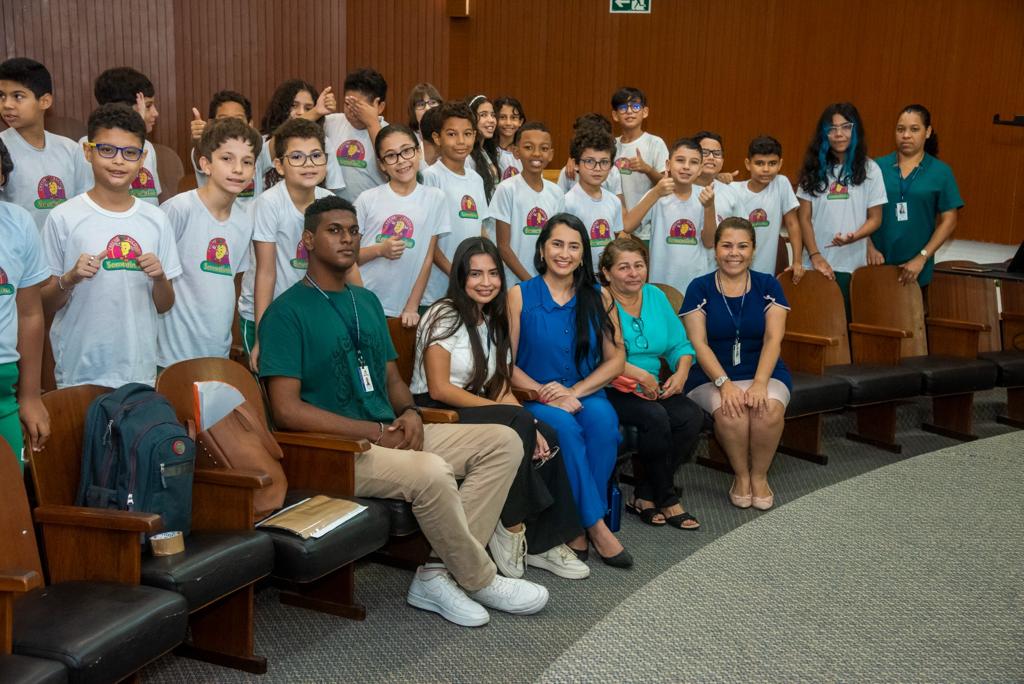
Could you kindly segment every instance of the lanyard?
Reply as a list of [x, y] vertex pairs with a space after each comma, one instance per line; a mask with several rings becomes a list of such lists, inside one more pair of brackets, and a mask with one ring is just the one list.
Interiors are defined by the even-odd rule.
[[899, 184], [900, 201], [903, 202], [906, 194], [909, 190], [912, 184], [917, 177], [923, 163], [918, 165], [906, 178], [903, 177], [902, 172], [899, 168], [899, 163], [897, 159], [897, 165]]
[[740, 326], [742, 319], [742, 313], [745, 301], [745, 297], [750, 283], [750, 276], [748, 270], [747, 279], [744, 292], [741, 297], [741, 301], [738, 319], [734, 316], [730, 306], [725, 296], [719, 277], [718, 271], [715, 272], [716, 283], [726, 308], [734, 325], [737, 339], [739, 338]]
[[304, 278], [323, 296], [342, 322], [353, 343], [356, 353], [356, 359], [359, 366], [366, 366], [361, 349], [361, 333], [357, 307], [354, 294], [349, 286], [347, 289], [351, 298], [356, 329], [354, 339], [352, 339], [352, 332], [347, 321], [335, 303], [319, 286], [307, 273]]

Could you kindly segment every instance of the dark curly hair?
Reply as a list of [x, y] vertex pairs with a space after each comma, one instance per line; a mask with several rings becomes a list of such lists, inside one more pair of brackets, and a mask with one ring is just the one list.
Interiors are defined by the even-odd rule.
[[265, 135], [269, 136], [289, 118], [292, 105], [297, 94], [302, 91], [308, 91], [315, 103], [319, 95], [319, 91], [310, 83], [300, 79], [289, 79], [280, 84], [271, 97], [261, 121], [260, 132]]

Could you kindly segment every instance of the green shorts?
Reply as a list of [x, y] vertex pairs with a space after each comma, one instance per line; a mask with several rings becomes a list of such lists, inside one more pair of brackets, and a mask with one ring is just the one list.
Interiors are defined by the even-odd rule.
[[247, 356], [251, 355], [251, 351], [256, 342], [256, 326], [254, 321], [250, 321], [244, 318], [239, 318], [243, 347]]
[[16, 361], [0, 365], [0, 437], [8, 442], [20, 465], [24, 470], [24, 446], [22, 426], [20, 420], [15, 388], [18, 380], [18, 365]]

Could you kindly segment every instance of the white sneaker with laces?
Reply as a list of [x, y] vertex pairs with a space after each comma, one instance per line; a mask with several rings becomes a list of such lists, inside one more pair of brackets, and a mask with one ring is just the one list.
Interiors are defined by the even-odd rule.
[[574, 551], [565, 544], [560, 544], [540, 554], [530, 554], [526, 556], [526, 562], [528, 566], [547, 570], [558, 576], [569, 579], [583, 579], [589, 577], [590, 569], [586, 564], [579, 560]]
[[507, 578], [497, 574], [491, 584], [475, 592], [467, 592], [470, 598], [486, 607], [514, 614], [522, 615], [535, 613], [543, 609], [548, 600], [548, 592], [545, 587], [522, 579]]
[[472, 627], [481, 626], [489, 622], [490, 616], [484, 607], [469, 597], [451, 577], [442, 564], [432, 563], [418, 567], [407, 594], [407, 602], [414, 607], [438, 613], [446, 619], [461, 626]]
[[525, 571], [525, 559], [527, 552], [527, 544], [525, 536], [525, 524], [519, 532], [511, 532], [499, 521], [489, 542], [488, 547], [499, 572], [506, 577], [515, 578], [522, 578]]

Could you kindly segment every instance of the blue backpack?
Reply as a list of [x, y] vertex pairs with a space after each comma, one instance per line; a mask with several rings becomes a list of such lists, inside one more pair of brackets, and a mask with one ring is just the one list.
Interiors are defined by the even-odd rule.
[[91, 507], [161, 514], [164, 531], [178, 530], [187, 535], [190, 529], [195, 444], [184, 427], [178, 421], [174, 410], [165, 398], [148, 385], [133, 382], [94, 400], [88, 409], [83, 445], [82, 468], [76, 504]]

